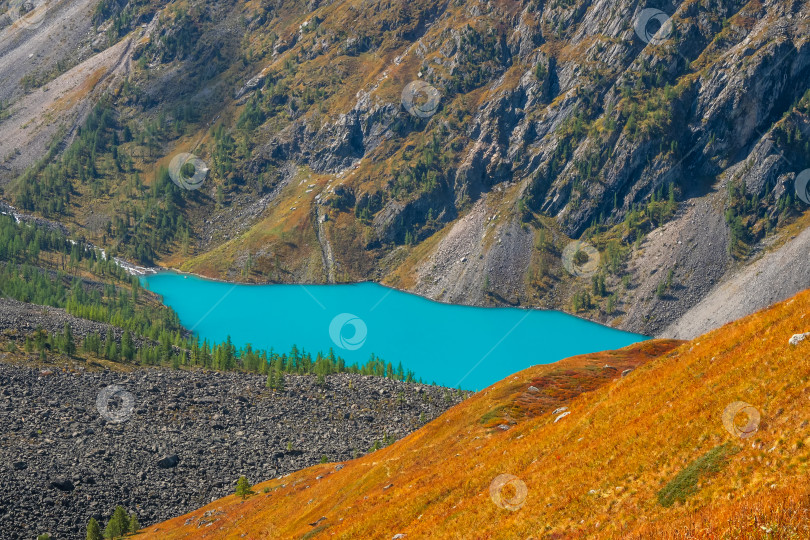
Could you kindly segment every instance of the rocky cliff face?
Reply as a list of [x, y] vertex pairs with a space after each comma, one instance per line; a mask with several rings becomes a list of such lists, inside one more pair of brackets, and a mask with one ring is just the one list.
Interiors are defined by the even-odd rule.
[[[135, 20], [154, 21], [146, 27], [122, 27], [112, 48], [132, 40], [125, 89], [109, 106], [134, 130], [157, 121], [182, 127], [160, 131], [146, 153], [143, 138], [121, 142], [120, 150], [138, 158], [134, 168], [146, 176], [176, 152], [193, 150], [213, 166], [199, 192], [177, 194], [192, 240], [161, 245], [167, 261], [210, 275], [255, 281], [312, 281], [373, 279], [443, 300], [466, 303], [553, 307], [635, 331], [661, 335], [720, 285], [777, 248], [799, 253], [789, 228], [802, 226], [807, 205], [795, 197], [794, 180], [810, 163], [810, 10], [805, 2], [687, 2], [652, 7], [632, 1], [516, 2], [268, 2], [255, 9], [234, 3], [200, 4], [189, 11], [142, 2], [129, 7]], [[596, 281], [565, 270], [563, 249], [574, 238], [594, 244], [602, 257]], [[118, 208], [89, 197], [88, 181], [73, 177], [74, 203], [98, 220], [113, 220]], [[19, 128], [29, 110], [20, 105], [40, 91], [7, 93], [7, 119], [0, 115], [0, 133]], [[137, 201], [120, 172], [108, 178], [109, 193], [136, 206]], [[781, 299], [808, 285], [805, 280], [782, 280], [768, 284]], [[62, 218], [83, 228], [90, 222], [80, 210]], [[78, 76], [75, 68], [55, 81]]]

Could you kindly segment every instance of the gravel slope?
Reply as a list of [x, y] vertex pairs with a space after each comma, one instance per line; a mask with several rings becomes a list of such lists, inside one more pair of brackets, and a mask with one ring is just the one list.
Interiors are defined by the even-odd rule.
[[[682, 320], [686, 313], [709, 293], [723, 277], [733, 262], [728, 253], [729, 236], [723, 213], [725, 201], [725, 185], [721, 185], [703, 197], [691, 199], [680, 204], [677, 217], [647, 235], [639, 248], [635, 249], [628, 265], [632, 286], [621, 299], [621, 309], [627, 313], [619, 325], [623, 329], [657, 337], [670, 337], [662, 333], [663, 329], [675, 321]], [[660, 299], [655, 292], [659, 284], [667, 279], [670, 269], [673, 273], [672, 288]], [[709, 331], [712, 327], [702, 326], [696, 335]]]
[[680, 339], [691, 339], [703, 333], [709, 329], [713, 329], [792, 296], [797, 292], [810, 288], [810, 229], [806, 229], [774, 252], [767, 253], [754, 263], [730, 274], [702, 300], [674, 323], [670, 325], [660, 333], [661, 337], [668, 337]]
[[[314, 465], [325, 455], [329, 461], [342, 461], [364, 453], [386, 434], [402, 437], [428, 421], [462, 398], [445, 396], [447, 389], [347, 374], [328, 376], [326, 387], [318, 387], [313, 377], [287, 376], [287, 391], [276, 395], [265, 388], [262, 376], [231, 373], [140, 370], [127, 374], [107, 372], [47, 372], [0, 363], [0, 539], [30, 539], [47, 530], [55, 539], [82, 538], [90, 516], [107, 520], [118, 503], [138, 513], [142, 526], [180, 515], [233, 491], [238, 476], [244, 474], [253, 482]], [[108, 422], [96, 406], [100, 390], [114, 383], [133, 395], [132, 414], [122, 423]]]

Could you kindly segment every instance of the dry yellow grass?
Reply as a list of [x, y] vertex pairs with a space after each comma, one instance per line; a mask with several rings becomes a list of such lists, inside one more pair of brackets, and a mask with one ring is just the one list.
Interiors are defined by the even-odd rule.
[[[148, 527], [142, 538], [390, 538], [399, 533], [420, 538], [808, 538], [808, 459], [810, 404], [810, 342], [789, 346], [790, 335], [810, 330], [810, 290], [789, 300], [686, 343], [653, 341], [612, 352], [572, 358], [553, 365], [532, 367], [489, 387], [397, 443], [347, 463], [319, 465], [254, 487], [257, 493], [243, 502], [230, 495], [188, 515]], [[720, 447], [730, 451], [712, 472], [696, 476], [683, 501], [664, 508], [659, 502], [658, 492], [681, 473], [703, 463], [699, 458]], [[736, 400], [752, 404], [762, 416], [758, 431], [748, 439], [737, 438], [723, 428], [723, 409]], [[497, 506], [490, 495], [490, 484], [501, 474], [516, 475], [526, 486], [526, 495], [514, 511]], [[565, 401], [571, 414], [558, 419], [550, 410]], [[507, 499], [515, 495], [514, 484], [500, 494]], [[622, 378], [619, 370], [634, 365], [639, 367]], [[500, 422], [510, 424], [508, 431], [492, 427]]]

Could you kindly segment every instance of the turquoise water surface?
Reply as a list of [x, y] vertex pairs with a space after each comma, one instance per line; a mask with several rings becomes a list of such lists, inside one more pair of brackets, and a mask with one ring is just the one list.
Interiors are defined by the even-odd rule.
[[463, 389], [479, 390], [529, 366], [553, 362], [572, 355], [619, 348], [648, 338], [644, 336], [613, 329], [560, 312], [511, 308], [478, 308], [439, 303], [372, 283], [328, 285], [237, 285], [169, 272], [143, 277], [146, 287], [164, 297], [164, 302], [177, 312], [184, 326], [209, 341], [223, 342], [229, 335], [238, 347], [249, 343], [255, 347], [285, 352], [294, 344], [311, 352], [326, 351], [331, 347], [349, 363], [364, 363], [373, 353], [395, 366], [399, 363], [425, 381]]

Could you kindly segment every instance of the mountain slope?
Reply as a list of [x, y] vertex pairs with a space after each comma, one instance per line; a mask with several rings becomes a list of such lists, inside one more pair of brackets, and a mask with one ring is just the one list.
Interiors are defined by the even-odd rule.
[[[685, 2], [661, 7], [671, 26], [636, 29], [648, 6], [631, 1], [365, 2], [358, 1], [170, 2], [104, 0], [96, 5], [81, 3], [70, 12], [71, 24], [57, 25], [66, 3], [55, 2], [37, 29], [0, 21], [0, 103], [0, 177], [5, 199], [23, 210], [56, 218], [112, 252], [142, 264], [162, 264], [215, 277], [254, 282], [340, 282], [372, 279], [441, 300], [480, 305], [518, 305], [561, 309], [634, 332], [691, 337], [762, 306], [763, 299], [738, 298], [736, 311], [689, 326], [686, 314], [706, 298], [708, 311], [725, 311], [719, 284], [732, 282], [774, 245], [785, 244], [784, 259], [795, 262], [806, 249], [805, 237], [790, 238], [808, 207], [793, 194], [796, 175], [810, 166], [810, 5], [796, 0]], [[562, 252], [573, 238], [591, 242], [601, 254], [599, 293], [581, 302], [591, 280], [574, 277], [562, 267]], [[174, 186], [165, 168], [176, 154], [199, 154], [211, 171], [198, 191]], [[772, 300], [785, 298], [807, 287], [810, 277], [802, 267], [771, 282]], [[435, 87], [436, 109], [424, 108], [424, 96], [408, 94], [414, 80]], [[53, 98], [74, 83], [80, 86], [68, 102]], [[82, 64], [74, 67], [62, 57], [75, 46]], [[413, 97], [417, 115], [407, 112]]]
[[[416, 432], [390, 446], [346, 464], [317, 466], [257, 485], [256, 494], [243, 501], [231, 495], [188, 515], [148, 528], [142, 538], [249, 538], [330, 537], [391, 538], [404, 533], [406, 538], [525, 538], [740, 537], [794, 538], [807, 537], [810, 509], [807, 403], [810, 398], [809, 341], [788, 345], [789, 337], [810, 327], [810, 290], [795, 297], [686, 343], [657, 341], [527, 369], [471, 397]], [[760, 415], [756, 430], [744, 425], [744, 413], [724, 424], [726, 407], [741, 401], [750, 404]], [[491, 497], [492, 482], [501, 474], [515, 475], [526, 487], [513, 483]], [[602, 384], [571, 384], [579, 378], [594, 381], [587, 374], [608, 372]], [[639, 367], [621, 376], [628, 362]], [[564, 401], [569, 410], [550, 412]]]

